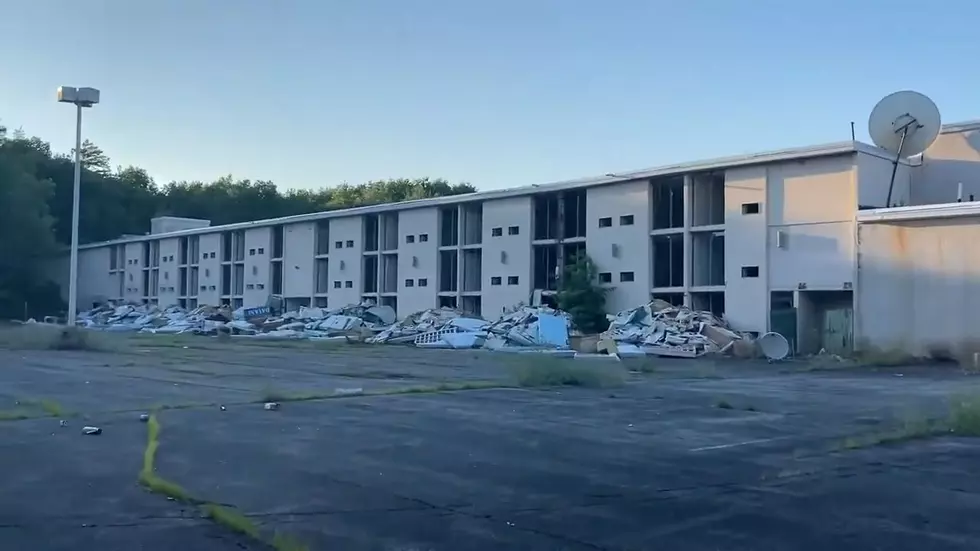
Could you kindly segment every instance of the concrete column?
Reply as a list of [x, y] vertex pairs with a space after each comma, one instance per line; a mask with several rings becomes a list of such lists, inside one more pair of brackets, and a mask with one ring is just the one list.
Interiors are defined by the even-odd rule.
[[462, 252], [464, 231], [465, 231], [464, 220], [465, 211], [464, 206], [461, 204], [457, 206], [457, 243], [455, 252], [457, 265], [457, 287], [456, 296], [458, 309], [462, 309], [463, 283], [463, 272], [464, 270]]
[[693, 208], [692, 200], [693, 192], [693, 178], [691, 174], [685, 174], [683, 184], [683, 281], [684, 305], [690, 308], [692, 303], [690, 290], [692, 283], [692, 274], [693, 268], [692, 257], [692, 235], [691, 231]]

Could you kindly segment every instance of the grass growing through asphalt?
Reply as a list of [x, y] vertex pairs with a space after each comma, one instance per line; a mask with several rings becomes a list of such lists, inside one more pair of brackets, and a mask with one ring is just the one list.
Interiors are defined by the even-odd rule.
[[566, 386], [574, 386], [592, 388], [602, 388], [620, 386], [625, 382], [625, 372], [619, 364], [605, 363], [611, 360], [602, 360], [602, 365], [591, 364], [585, 361], [545, 357], [516, 359], [512, 369], [517, 385], [524, 388]]
[[151, 415], [147, 423], [147, 443], [144, 453], [142, 467], [137, 480], [150, 491], [183, 502], [192, 502], [190, 495], [180, 486], [157, 475], [155, 471], [155, 459], [159, 444], [160, 425], [155, 415]]
[[180, 502], [199, 505], [203, 514], [216, 523], [242, 535], [270, 546], [276, 551], [307, 551], [307, 546], [290, 536], [276, 532], [271, 540], [264, 539], [257, 525], [237, 509], [194, 498], [182, 487], [157, 475], [155, 471], [155, 459], [159, 447], [161, 427], [156, 415], [151, 415], [147, 422], [147, 443], [144, 453], [142, 466], [138, 479], [140, 483], [151, 492], [162, 495]]
[[838, 448], [850, 450], [898, 443], [946, 435], [980, 437], [980, 396], [964, 396], [953, 399], [948, 414], [942, 418], [914, 418], [906, 420], [898, 427], [870, 434], [853, 436], [843, 439]]

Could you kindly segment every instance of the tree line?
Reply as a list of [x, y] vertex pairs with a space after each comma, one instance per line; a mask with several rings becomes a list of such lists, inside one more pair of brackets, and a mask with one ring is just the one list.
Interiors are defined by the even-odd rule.
[[[110, 158], [95, 144], [85, 140], [81, 149], [82, 162], [79, 237], [81, 243], [105, 241], [129, 234], [146, 234], [152, 217], [165, 215], [207, 219], [216, 225], [383, 203], [471, 193], [477, 190], [468, 183], [452, 184], [442, 179], [388, 179], [356, 185], [345, 184], [313, 190], [279, 190], [272, 181], [240, 179], [224, 176], [212, 182], [184, 181], [158, 185], [144, 169], [134, 166], [112, 168]], [[0, 319], [42, 315], [61, 310], [58, 289], [43, 279], [45, 263], [71, 239], [74, 166], [73, 151], [67, 154], [53, 152], [49, 143], [37, 137], [29, 137], [21, 130], [10, 131], [0, 124]]]

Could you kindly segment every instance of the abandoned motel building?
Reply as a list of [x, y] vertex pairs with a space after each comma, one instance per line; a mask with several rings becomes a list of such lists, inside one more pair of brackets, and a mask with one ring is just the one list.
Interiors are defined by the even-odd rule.
[[[562, 266], [584, 249], [599, 268], [598, 283], [609, 287], [609, 313], [642, 305], [654, 298], [724, 315], [734, 329], [753, 333], [780, 332], [800, 354], [872, 346], [919, 354], [939, 345], [954, 348], [971, 339], [980, 321], [980, 200], [980, 138], [980, 121], [943, 126], [938, 139], [922, 154], [899, 162], [889, 209], [886, 205], [895, 157], [880, 148], [854, 141], [704, 161], [557, 183], [315, 213], [211, 227], [209, 221], [170, 217], [154, 218], [150, 233], [80, 247], [78, 293], [80, 306], [108, 300], [194, 307], [201, 305], [257, 306], [279, 295], [289, 310], [305, 306], [336, 308], [368, 299], [394, 308], [400, 317], [432, 307], [453, 307], [492, 320], [533, 296], [547, 297], [557, 289]], [[67, 254], [52, 267], [52, 277], [67, 291]]]

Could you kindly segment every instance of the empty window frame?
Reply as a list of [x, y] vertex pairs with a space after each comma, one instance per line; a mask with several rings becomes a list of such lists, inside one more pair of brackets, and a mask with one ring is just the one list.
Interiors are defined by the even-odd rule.
[[634, 215], [623, 215], [619, 217], [619, 222], [621, 226], [629, 226], [634, 224]]
[[683, 228], [684, 223], [684, 199], [683, 195], [684, 183], [683, 175], [653, 180], [651, 184], [653, 195], [653, 229]]
[[611, 227], [612, 225], [612, 217], [603, 217], [598, 219], [598, 227], [603, 228]]
[[757, 201], [752, 203], [743, 203], [741, 206], [741, 211], [743, 215], [759, 214], [761, 209], [761, 205]]
[[652, 239], [652, 249], [654, 278], [653, 287], [682, 287], [684, 274], [684, 257], [683, 239], [682, 235], [669, 235], [665, 236], [657, 236]]
[[759, 278], [759, 266], [742, 266], [741, 269], [741, 276], [744, 278]]

